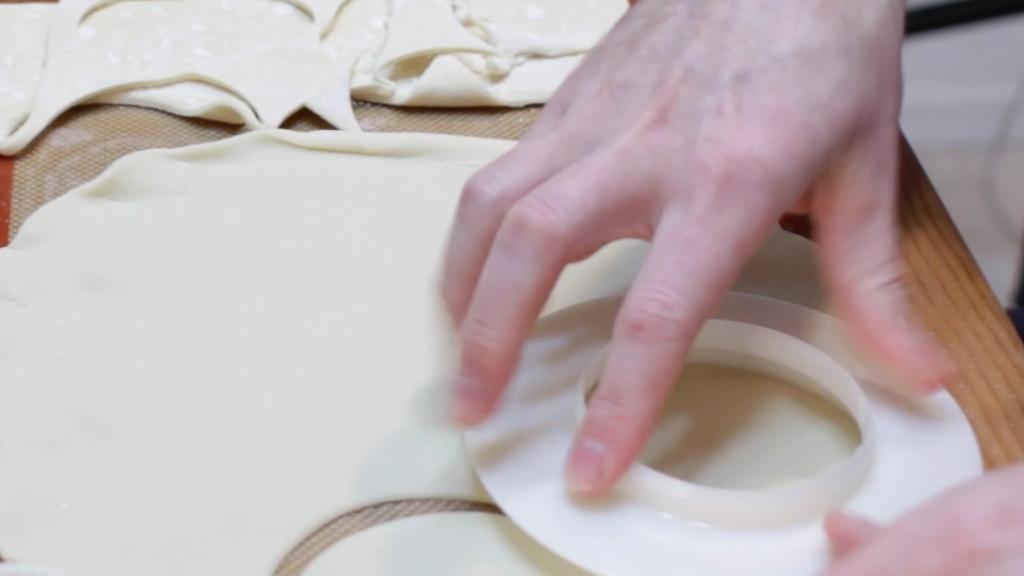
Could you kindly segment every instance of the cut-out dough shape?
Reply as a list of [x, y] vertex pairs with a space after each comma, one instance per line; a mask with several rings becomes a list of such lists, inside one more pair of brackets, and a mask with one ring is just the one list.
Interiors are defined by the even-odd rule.
[[303, 572], [303, 576], [397, 576], [401, 575], [438, 576], [585, 576], [585, 572], [571, 565], [534, 542], [504, 516], [475, 512], [454, 512], [425, 515], [402, 519], [376, 526], [340, 541], [311, 563]]
[[[513, 146], [511, 142], [409, 134], [372, 135], [262, 131], [207, 145], [133, 154], [117, 162], [98, 179], [41, 208], [0, 255], [0, 548], [10, 560], [50, 566], [72, 576], [181, 575], [200, 565], [217, 574], [268, 573], [285, 552], [312, 529], [346, 510], [383, 500], [407, 497], [485, 499], [464, 453], [460, 433], [447, 425], [447, 323], [435, 298], [440, 255], [461, 187], [470, 174]], [[646, 251], [643, 242], [619, 242], [565, 271], [547, 310], [621, 292], [630, 283]], [[780, 232], [756, 256], [739, 287], [818, 300], [809, 242]]]
[[[47, 35], [57, 3], [19, 4], [0, 4], [0, 72], [0, 143], [9, 136], [31, 113], [44, 63]], [[100, 94], [87, 103], [121, 104], [148, 107], [187, 117], [197, 117], [220, 122], [245, 125], [251, 128], [259, 127], [260, 123], [246, 103], [228, 92], [211, 85], [198, 82], [181, 82], [173, 84], [149, 88], [141, 88]]]
[[230, 124], [240, 124], [252, 129], [261, 128], [261, 123], [252, 110], [244, 101], [226, 91], [206, 83], [191, 81], [185, 81], [167, 85], [148, 88], [140, 88], [100, 95], [88, 103], [131, 105], [165, 111], [179, 116], [199, 118]]
[[388, 18], [386, 39], [376, 56], [365, 56], [353, 75], [352, 94], [359, 99], [400, 105], [423, 106], [520, 106], [545, 102], [582, 59], [582, 54], [591, 48], [625, 11], [627, 3], [621, 0], [582, 0], [578, 2], [517, 0], [512, 2], [435, 0], [418, 2], [392, 2]]
[[[212, 85], [250, 106], [261, 126], [274, 127], [330, 87], [331, 80], [348, 66], [331, 59], [321, 46], [317, 28], [301, 10], [282, 0], [163, 0], [118, 2], [89, 13], [102, 0], [64, 0], [55, 9], [47, 43], [46, 59], [31, 112], [24, 124], [0, 146], [0, 153], [15, 153], [24, 147], [61, 113], [72, 106], [126, 90], [157, 87], [188, 81], [198, 81]], [[337, 96], [335, 116], [342, 116], [349, 104], [343, 92]]]
[[10, 135], [30, 113], [35, 97], [35, 93], [45, 56], [46, 38], [53, 6], [49, 4], [0, 4], [0, 142]]
[[594, 0], [450, 0], [463, 25], [478, 32], [503, 54], [519, 58], [530, 56], [559, 57], [584, 53], [590, 50], [623, 14], [627, 7], [627, 1]]
[[447, 53], [470, 53], [491, 54], [495, 52], [491, 46], [462, 26], [455, 17], [450, 0], [391, 0], [387, 24], [387, 39], [377, 57], [376, 66], [380, 69], [387, 68], [415, 58], [430, 58]]
[[134, 104], [183, 115], [240, 124], [251, 128], [276, 127], [293, 112], [304, 106], [340, 129], [358, 130], [349, 97], [396, 105], [453, 107], [476, 106], [519, 106], [545, 102], [626, 8], [625, 0], [461, 0], [203, 0], [64, 0], [58, 4], [2, 6], [0, 47], [5, 55], [0, 70], [6, 73], [0, 81], [0, 153], [18, 153], [67, 108], [84, 103]]

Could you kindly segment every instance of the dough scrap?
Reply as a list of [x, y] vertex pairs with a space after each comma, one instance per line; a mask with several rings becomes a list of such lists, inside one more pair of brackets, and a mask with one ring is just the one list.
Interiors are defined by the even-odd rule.
[[[47, 35], [57, 3], [20, 4], [0, 4], [0, 68], [3, 72], [0, 76], [0, 142], [10, 135], [29, 115], [32, 109], [45, 59]], [[120, 104], [148, 107], [187, 117], [196, 117], [232, 124], [243, 124], [251, 129], [261, 126], [249, 106], [242, 100], [219, 88], [198, 82], [179, 82], [163, 86], [132, 89], [100, 94], [86, 103]]]
[[[231, 94], [249, 106], [261, 126], [275, 127], [325, 88], [338, 64], [320, 47], [319, 34], [307, 15], [287, 2], [276, 0], [157, 0], [109, 3], [101, 0], [65, 0], [57, 6], [50, 28], [45, 61], [31, 112], [23, 125], [0, 146], [0, 153], [17, 153], [61, 113], [73, 105], [102, 98], [105, 94], [137, 88], [149, 88], [189, 81], [201, 81]], [[339, 94], [337, 106], [347, 106], [347, 101]]]
[[[429, 3], [392, 2], [385, 43], [377, 58], [365, 58], [352, 77], [352, 93], [354, 98], [397, 105], [442, 107], [501, 106], [516, 107], [545, 102], [578, 64], [586, 53], [627, 9], [627, 3], [621, 0], [446, 0]], [[486, 41], [491, 50], [479, 49], [480, 44], [469, 40], [471, 33]], [[439, 30], [456, 30], [456, 23], [466, 32], [444, 34]], [[443, 23], [420, 30], [423, 21]]]
[[0, 67], [8, 80], [0, 80], [0, 154], [16, 154], [67, 108], [84, 103], [132, 104], [254, 128], [278, 127], [292, 113], [305, 106], [339, 129], [360, 130], [351, 108], [351, 97], [393, 105], [446, 107], [521, 106], [545, 102], [627, 7], [623, 0], [122, 0], [64, 0], [56, 5], [20, 4], [0, 7], [6, 17], [0, 21], [0, 48], [6, 56]]
[[383, 524], [344, 539], [325, 552], [306, 568], [303, 576], [382, 575], [454, 576], [582, 576], [587, 573], [564, 561], [533, 541], [504, 516], [475, 512], [456, 512], [412, 517]]
[[532, 56], [557, 57], [584, 53], [590, 50], [621, 16], [626, 6], [626, 2], [611, 2], [603, 0], [452, 0], [452, 5], [464, 25], [477, 31], [504, 54], [517, 57]]
[[35, 88], [40, 76], [45, 56], [46, 37], [53, 5], [47, 4], [0, 4], [0, 142], [14, 132], [31, 110], [35, 96]]

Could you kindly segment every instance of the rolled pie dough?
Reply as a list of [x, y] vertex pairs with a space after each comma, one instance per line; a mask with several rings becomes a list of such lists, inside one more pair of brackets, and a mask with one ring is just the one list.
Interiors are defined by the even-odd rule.
[[[214, 574], [265, 574], [309, 532], [340, 513], [375, 502], [408, 497], [447, 497], [486, 501], [464, 453], [460, 432], [449, 427], [445, 415], [450, 356], [447, 323], [435, 299], [436, 273], [447, 228], [462, 185], [470, 174], [512, 146], [511, 142], [409, 134], [375, 135], [262, 131], [212, 144], [138, 153], [118, 161], [97, 180], [45, 206], [27, 222], [9, 247], [0, 251], [0, 553], [8, 560], [51, 567], [68, 576], [176, 576], [202, 568]], [[780, 232], [756, 256], [736, 288], [805, 301], [820, 301], [808, 242]], [[628, 240], [610, 246], [564, 273], [546, 309], [552, 310], [624, 290], [645, 256], [645, 244]]]
[[84, 103], [110, 103], [146, 106], [178, 114], [246, 125], [251, 128], [278, 127], [291, 113], [306, 107], [340, 129], [359, 130], [351, 108], [350, 95], [369, 101], [412, 106], [517, 106], [545, 102], [580, 60], [626, 9], [626, 0], [64, 0], [56, 5], [23, 4], [0, 7], [0, 70], [10, 71], [0, 83], [0, 154], [18, 153], [67, 108]]
[[[0, 553], [7, 559], [44, 565], [78, 576], [180, 575], [202, 565], [211, 573], [268, 573], [291, 546], [330, 517], [355, 507], [387, 499], [427, 496], [485, 500], [464, 455], [459, 432], [446, 424], [447, 324], [435, 300], [435, 276], [448, 223], [462, 185], [469, 175], [512, 145], [508, 142], [411, 135], [367, 136], [332, 132], [307, 135], [263, 131], [228, 141], [186, 149], [139, 153], [115, 164], [101, 178], [42, 208], [0, 254]], [[622, 289], [642, 252], [642, 246], [627, 243], [568, 273], [550, 305], [558, 307]]]

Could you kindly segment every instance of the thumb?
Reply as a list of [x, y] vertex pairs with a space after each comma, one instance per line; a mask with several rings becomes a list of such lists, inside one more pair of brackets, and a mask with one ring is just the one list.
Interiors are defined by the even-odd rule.
[[832, 512], [825, 518], [824, 527], [826, 534], [837, 557], [842, 558], [859, 547], [878, 533], [880, 529], [877, 525], [868, 520], [841, 512]]
[[901, 380], [901, 391], [922, 394], [937, 391], [953, 379], [954, 369], [945, 352], [932, 338], [914, 325], [905, 293], [900, 257], [897, 213], [898, 191], [898, 130], [894, 127], [883, 127], [855, 144], [846, 155], [837, 162], [815, 190], [812, 211], [823, 260], [822, 266], [836, 304], [858, 343]]

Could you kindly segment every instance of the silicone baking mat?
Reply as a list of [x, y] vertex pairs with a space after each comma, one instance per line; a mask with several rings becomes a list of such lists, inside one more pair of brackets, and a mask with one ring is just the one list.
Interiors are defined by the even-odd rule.
[[[10, 235], [14, 234], [27, 217], [40, 206], [77, 186], [94, 178], [113, 161], [130, 152], [146, 149], [183, 146], [224, 138], [240, 132], [239, 127], [193, 119], [187, 119], [148, 109], [125, 106], [87, 106], [73, 109], [62, 116], [25, 151], [12, 161], [0, 162], [0, 204], [9, 197]], [[407, 110], [357, 102], [356, 114], [366, 131], [430, 132], [513, 139], [521, 135], [536, 116], [537, 109], [440, 111], [434, 110]], [[284, 127], [297, 130], [330, 129], [328, 125], [311, 113], [301, 112], [290, 118]], [[5, 171], [8, 179], [8, 195], [3, 194]]]

